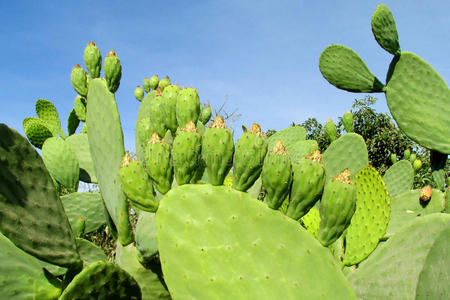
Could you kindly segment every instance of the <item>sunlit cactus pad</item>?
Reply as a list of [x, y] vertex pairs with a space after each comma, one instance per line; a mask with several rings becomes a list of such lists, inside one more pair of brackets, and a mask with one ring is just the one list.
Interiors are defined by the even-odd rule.
[[223, 186], [199, 185], [184, 185], [172, 190], [162, 199], [156, 216], [159, 248], [162, 267], [166, 282], [173, 299], [329, 299], [333, 297], [337, 299], [355, 299], [352, 291], [329, 251], [321, 246], [313, 237], [296, 222], [276, 211], [270, 209], [263, 203], [251, 198], [248, 194], [236, 191]]
[[408, 160], [400, 160], [391, 166], [385, 173], [383, 177], [383, 180], [385, 183], [389, 193], [389, 196], [392, 198], [398, 195], [411, 190], [413, 185], [414, 177], [414, 170], [411, 164]]

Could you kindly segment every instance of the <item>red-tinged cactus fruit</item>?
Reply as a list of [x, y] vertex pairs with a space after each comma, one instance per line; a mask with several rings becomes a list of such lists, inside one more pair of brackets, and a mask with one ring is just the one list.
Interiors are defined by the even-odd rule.
[[79, 64], [76, 64], [72, 70], [71, 75], [71, 83], [74, 89], [77, 93], [83, 97], [87, 97], [88, 89], [87, 79], [87, 75], [85, 71], [83, 70]]
[[158, 84], [158, 89], [159, 87], [162, 91], [163, 90], [168, 86], [171, 84], [169, 76], [166, 76], [166, 77], [160, 80]]
[[159, 83], [159, 81], [158, 74], [157, 76], [156, 74], [152, 76], [149, 80], [150, 87], [153, 91], [154, 90], [158, 87]]
[[282, 141], [277, 140], [275, 146], [270, 150], [265, 158], [261, 176], [266, 193], [264, 201], [271, 209], [278, 209], [286, 198], [289, 193], [289, 189], [292, 179], [292, 169], [290, 157]]
[[175, 177], [178, 185], [188, 184], [194, 176], [199, 165], [201, 156], [201, 136], [196, 128], [194, 123], [191, 121], [186, 124], [186, 127], [179, 129], [173, 143], [172, 152], [174, 171]]
[[151, 85], [150, 80], [148, 77], [145, 77], [143, 81], [143, 85], [142, 86], [145, 92], [145, 93], [149, 93], [151, 89]]
[[144, 90], [139, 86], [137, 86], [134, 92], [134, 95], [136, 99], [140, 102], [142, 102], [142, 101], [144, 97]]
[[430, 185], [428, 185], [420, 190], [420, 201], [427, 202], [431, 199], [432, 195], [432, 189]]
[[145, 152], [145, 164], [147, 172], [150, 177], [153, 181], [157, 190], [162, 194], [166, 194], [170, 189], [172, 184], [173, 178], [173, 170], [171, 152], [170, 145], [163, 140], [159, 139], [158, 133], [154, 132], [146, 147]]
[[111, 50], [105, 59], [104, 65], [104, 69], [105, 79], [107, 83], [108, 88], [111, 93], [115, 93], [119, 87], [122, 74], [122, 70], [120, 62], [120, 60], [117, 56], [113, 49]]
[[353, 132], [354, 130], [353, 119], [353, 115], [349, 110], [343, 115], [342, 122], [347, 133]]
[[89, 42], [84, 51], [84, 56], [83, 56], [85, 64], [89, 74], [92, 78], [97, 78], [100, 76], [101, 66], [101, 62], [102, 58], [99, 49], [95, 44], [93, 41]]

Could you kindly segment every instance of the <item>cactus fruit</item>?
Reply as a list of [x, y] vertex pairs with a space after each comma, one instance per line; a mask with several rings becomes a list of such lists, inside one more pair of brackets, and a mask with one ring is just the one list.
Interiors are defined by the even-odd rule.
[[149, 114], [151, 127], [150, 128], [151, 132], [157, 132], [160, 137], [162, 138], [165, 136], [167, 129], [165, 122], [166, 117], [165, 115], [164, 100], [162, 96], [162, 91], [159, 87], [156, 91], [155, 96], [150, 103], [150, 110]]
[[166, 76], [166, 77], [160, 80], [158, 84], [158, 88], [160, 88], [162, 92], [167, 86], [169, 86], [171, 84], [169, 76]]
[[331, 143], [336, 140], [336, 127], [332, 119], [330, 119], [326, 122], [325, 127], [325, 132], [327, 136], [330, 143]]
[[187, 122], [192, 121], [195, 125], [199, 119], [200, 111], [200, 102], [197, 90], [193, 88], [184, 88], [186, 89], [181, 89], [178, 93], [177, 101], [176, 106], [176, 116], [179, 127], [185, 127]]
[[383, 4], [377, 6], [371, 20], [372, 30], [374, 36], [379, 45], [385, 50], [390, 53], [397, 56], [401, 53], [397, 30], [393, 16], [388, 7]]
[[201, 136], [196, 129], [194, 123], [191, 121], [187, 123], [185, 128], [180, 128], [173, 142], [172, 152], [174, 171], [175, 177], [178, 185], [188, 184], [193, 178], [200, 163], [201, 140]]
[[108, 88], [111, 93], [115, 93], [119, 87], [122, 74], [122, 70], [121, 66], [120, 61], [116, 54], [113, 50], [111, 50], [105, 59], [104, 64], [104, 70], [105, 78], [107, 85]]
[[395, 164], [397, 161], [397, 155], [394, 153], [393, 152], [390, 156], [390, 157], [392, 164]]
[[151, 89], [150, 79], [147, 78], [149, 77], [145, 77], [143, 81], [143, 82], [142, 86], [144, 91], [146, 92], [144, 93], [149, 93]]
[[325, 183], [326, 178], [325, 173], [325, 169], [322, 163], [322, 156], [319, 150], [318, 150], [302, 159], [297, 163], [293, 163], [292, 167], [293, 175], [292, 185], [289, 198], [289, 202], [286, 214], [288, 216], [295, 220], [298, 220], [304, 216], [315, 204], [321, 197]]
[[23, 122], [23, 128], [26, 135], [31, 144], [37, 148], [41, 149], [46, 139], [50, 138], [54, 135], [48, 124], [40, 119], [34, 118], [25, 118]]
[[149, 81], [150, 87], [152, 90], [156, 90], [156, 88], [157, 88], [159, 84], [159, 80], [158, 75], [153, 75], [150, 79]]
[[79, 95], [78, 94], [74, 101], [74, 110], [78, 119], [83, 122], [86, 122], [86, 102], [85, 98], [84, 98]]
[[278, 140], [275, 146], [270, 150], [265, 158], [261, 176], [266, 193], [264, 201], [269, 207], [275, 210], [279, 208], [288, 195], [292, 179], [292, 167], [290, 158], [283, 143]]
[[134, 92], [134, 95], [136, 99], [140, 102], [142, 102], [142, 101], [144, 97], [144, 93], [143, 89], [139, 86], [137, 86]]
[[247, 191], [255, 182], [259, 177], [261, 173], [264, 159], [267, 153], [267, 139], [261, 131], [260, 125], [254, 123], [249, 131], [243, 133], [236, 144], [233, 164], [234, 162], [233, 177], [233, 188], [240, 191]]
[[178, 93], [180, 89], [178, 85], [169, 85], [163, 90], [162, 95], [162, 100], [164, 111], [164, 121], [166, 126], [171, 132], [174, 137], [178, 127], [176, 112], [177, 100]]
[[88, 92], [87, 78], [87, 74], [86, 73], [81, 67], [79, 64], [76, 64], [71, 73], [71, 82], [74, 89], [77, 93], [83, 97], [86, 97]]
[[421, 159], [416, 159], [415, 161], [414, 159], [413, 166], [413, 167], [416, 172], [422, 168], [422, 163]]
[[84, 219], [80, 216], [77, 219], [73, 228], [73, 230], [75, 237], [80, 238], [85, 234], [86, 223]]
[[345, 169], [333, 179], [331, 181], [324, 189], [319, 210], [321, 219], [318, 239], [323, 246], [329, 246], [340, 237], [346, 228], [350, 225], [350, 221], [356, 209], [356, 189], [350, 179], [351, 174], [349, 170]]
[[[219, 116], [217, 116], [214, 121], [204, 134], [202, 142], [202, 158], [205, 162], [207, 171], [211, 184], [215, 186], [223, 184], [225, 178], [232, 166], [232, 162], [234, 150], [234, 144], [232, 132], [229, 129], [225, 128], [225, 121]], [[178, 110], [178, 103], [177, 105], [177, 112]]]
[[349, 111], [345, 111], [347, 112], [343, 115], [342, 122], [347, 133], [353, 132], [354, 131], [353, 118], [353, 114]]
[[403, 159], [405, 160], [409, 160], [411, 155], [410, 149], [406, 149], [404, 152], [404, 154]]
[[212, 113], [212, 109], [210, 105], [205, 106], [207, 107], [201, 107], [201, 111], [199, 117], [199, 121], [203, 123], [201, 124], [207, 124], [209, 121], [211, 117]]
[[419, 193], [420, 201], [426, 202], [430, 201], [430, 200], [432, 196], [432, 190], [431, 186], [428, 185], [420, 190], [420, 195]]
[[92, 41], [90, 42], [89, 42], [84, 51], [84, 56], [83, 54], [84, 62], [85, 64], [89, 74], [94, 79], [99, 77], [100, 75], [101, 67], [101, 63], [102, 59], [99, 48]]
[[412, 165], [416, 159], [416, 154], [415, 153], [411, 153], [409, 157], [409, 160]]
[[170, 145], [163, 140], [161, 140], [156, 132], [153, 134], [146, 147], [145, 162], [146, 169], [148, 174], [153, 181], [156, 189], [162, 194], [166, 194], [170, 189], [172, 184], [173, 178], [173, 170], [171, 152]]
[[132, 160], [127, 151], [123, 158], [119, 173], [120, 180], [122, 184], [121, 187], [124, 194], [128, 197], [131, 202], [139, 208], [145, 211], [154, 212], [157, 210], [158, 206], [158, 200], [157, 200], [149, 177], [142, 164], [139, 160]]

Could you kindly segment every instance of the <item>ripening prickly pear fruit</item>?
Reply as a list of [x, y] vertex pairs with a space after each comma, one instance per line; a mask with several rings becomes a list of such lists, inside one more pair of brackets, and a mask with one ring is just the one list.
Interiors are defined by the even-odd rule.
[[261, 176], [262, 182], [266, 192], [264, 202], [271, 208], [276, 210], [280, 207], [288, 195], [292, 179], [292, 169], [291, 160], [282, 141], [277, 140], [274, 148], [270, 149], [264, 161]]
[[416, 154], [415, 153], [411, 153], [410, 157], [409, 155], [409, 160], [411, 163], [412, 165], [416, 159]]
[[74, 233], [76, 237], [80, 238], [84, 235], [86, 226], [86, 223], [84, 219], [80, 216], [79, 216], [76, 221], [74, 228]]
[[403, 159], [408, 160], [409, 160], [411, 154], [409, 149], [406, 149], [404, 152], [404, 154]]
[[84, 51], [84, 56], [83, 56], [85, 64], [89, 74], [92, 78], [97, 78], [100, 76], [101, 66], [101, 61], [102, 59], [99, 48], [92, 42], [93, 41], [89, 42]]
[[144, 97], [144, 93], [143, 89], [139, 86], [137, 86], [134, 92], [134, 95], [137, 100], [141, 102], [142, 102], [142, 101]]
[[353, 114], [349, 111], [347, 111], [343, 116], [342, 120], [345, 130], [349, 133], [354, 131], [353, 120]]
[[232, 166], [232, 161], [234, 150], [234, 145], [232, 133], [229, 129], [225, 128], [225, 121], [218, 115], [211, 126], [205, 131], [202, 142], [202, 157], [205, 162], [208, 175], [212, 185], [217, 186], [223, 184], [225, 178]]
[[323, 246], [329, 246], [338, 239], [349, 225], [356, 208], [356, 189], [350, 179], [350, 171], [345, 169], [327, 184], [323, 193], [319, 210], [321, 219], [318, 239]]
[[163, 140], [161, 140], [155, 131], [152, 136], [147, 145], [145, 151], [145, 164], [147, 169], [147, 173], [153, 181], [156, 189], [162, 194], [166, 194], [170, 189], [172, 184], [173, 178], [173, 170], [171, 152], [170, 145]]
[[122, 73], [121, 72], [121, 67], [120, 60], [117, 56], [113, 50], [111, 50], [105, 59], [104, 65], [104, 69], [105, 79], [107, 83], [108, 88], [111, 93], [115, 93], [119, 87]]
[[165, 119], [164, 121], [166, 126], [171, 132], [174, 137], [178, 127], [176, 115], [176, 110], [178, 93], [180, 89], [178, 85], [169, 85], [163, 90], [162, 95], [162, 100], [164, 109]]
[[162, 93], [161, 89], [157, 88], [155, 96], [150, 103], [149, 108], [150, 125], [151, 132], [157, 132], [162, 139], [166, 134], [167, 128], [165, 124], [165, 114], [163, 100]]
[[124, 157], [119, 171], [119, 175], [121, 182], [121, 188], [124, 193], [136, 207], [149, 212], [156, 212], [159, 203], [155, 195], [151, 181], [141, 162], [138, 160], [133, 160], [127, 152]]
[[267, 153], [267, 139], [261, 131], [260, 125], [254, 123], [249, 131], [243, 133], [236, 144], [234, 158], [233, 162], [234, 166], [233, 173], [233, 188], [240, 191], [246, 192], [254, 183], [259, 177], [261, 173], [264, 159]]
[[292, 165], [293, 175], [292, 185], [290, 193], [288, 208], [286, 214], [288, 216], [295, 220], [299, 220], [302, 217], [312, 208], [322, 195], [326, 179], [324, 166], [322, 162], [322, 156], [319, 150], [316, 150], [315, 152], [301, 159]]
[[422, 163], [421, 159], [416, 159], [415, 161], [414, 159], [413, 166], [414, 170], [417, 171], [421, 169], [422, 167]]
[[192, 180], [201, 161], [201, 136], [196, 129], [195, 124], [191, 121], [186, 124], [186, 127], [178, 129], [177, 134], [173, 142], [172, 152], [174, 171], [175, 177], [178, 185], [188, 184]]
[[212, 114], [212, 110], [211, 106], [207, 105], [206, 107], [201, 107], [201, 111], [199, 116], [199, 120], [204, 124], [208, 123], [210, 119]]
[[329, 119], [326, 124], [325, 127], [325, 131], [327, 135], [330, 142], [330, 143], [336, 140], [336, 128], [334, 122], [333, 123], [332, 119]]
[[150, 78], [149, 80], [146, 76], [143, 81], [143, 88], [146, 93], [149, 93], [151, 88]]
[[150, 79], [150, 87], [153, 91], [154, 90], [158, 87], [159, 83], [159, 80], [158, 75], [153, 75]]
[[193, 88], [184, 88], [186, 89], [181, 89], [178, 93], [176, 108], [176, 116], [179, 127], [185, 127], [188, 121], [192, 121], [195, 125], [199, 119], [200, 111], [200, 102], [197, 90]]
[[395, 164], [397, 161], [397, 155], [394, 153], [393, 152], [390, 156], [390, 157], [392, 164]]
[[420, 190], [420, 201], [427, 202], [431, 199], [432, 195], [432, 189], [430, 185], [428, 185]]
[[162, 90], [166, 89], [164, 88], [170, 85], [171, 84], [169, 76], [166, 76], [166, 77], [160, 80], [158, 86]]
[[87, 80], [87, 76], [86, 72], [82, 69], [80, 65], [76, 64], [71, 73], [71, 83], [76, 92], [81, 96], [86, 98], [88, 90]]

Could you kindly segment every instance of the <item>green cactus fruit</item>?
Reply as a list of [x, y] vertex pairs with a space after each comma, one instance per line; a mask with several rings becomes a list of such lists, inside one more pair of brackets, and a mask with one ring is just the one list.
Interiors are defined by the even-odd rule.
[[69, 114], [67, 122], [68, 136], [73, 135], [76, 131], [80, 122], [76, 114], [75, 109], [72, 109], [70, 113]]
[[150, 87], [152, 90], [156, 90], [156, 88], [157, 88], [159, 84], [159, 80], [158, 75], [153, 75], [150, 79]]
[[78, 94], [74, 101], [74, 110], [78, 119], [83, 122], [86, 122], [86, 99], [82, 97], [79, 95]]
[[264, 201], [270, 208], [275, 209], [279, 208], [288, 195], [292, 179], [292, 167], [290, 158], [282, 141], [277, 141], [275, 147], [270, 150], [265, 158], [261, 176], [266, 193]]
[[84, 56], [83, 56], [86, 67], [90, 76], [95, 79], [96, 78], [100, 77], [101, 65], [102, 58], [99, 49], [95, 44], [93, 41], [89, 42], [84, 51]]
[[[269, 209], [266, 205], [244, 193], [222, 186], [205, 185], [184, 185], [171, 190], [161, 201], [161, 205], [156, 214], [157, 236], [162, 269], [169, 291], [174, 299], [312, 299], [326, 298], [331, 293], [337, 299], [354, 299], [352, 291], [328, 249], [321, 247], [319, 243], [296, 222], [274, 210]], [[271, 261], [274, 263], [260, 263]]]
[[159, 204], [154, 192], [151, 182], [142, 164], [139, 160], [132, 160], [128, 153], [126, 153], [121, 164], [119, 174], [122, 190], [134, 205], [143, 210], [151, 212], [155, 212], [157, 209]]
[[[206, 131], [203, 137], [202, 144], [202, 157], [205, 162], [207, 171], [211, 184], [215, 186], [222, 185], [226, 176], [231, 168], [234, 150], [233, 134], [229, 129], [225, 128], [225, 121], [218, 115], [211, 125]], [[177, 106], [177, 112], [178, 110], [178, 104]]]
[[320, 54], [319, 67], [324, 78], [331, 84], [340, 89], [352, 92], [359, 92], [364, 93], [379, 92], [383, 91], [384, 86], [369, 70], [358, 54], [349, 48], [341, 45], [330, 45]]
[[105, 59], [104, 64], [104, 70], [105, 78], [107, 85], [108, 88], [111, 93], [115, 93], [119, 87], [122, 74], [122, 68], [120, 63], [120, 59], [117, 57], [116, 53], [112, 50], [111, 50]]
[[346, 243], [345, 254], [343, 263], [348, 266], [358, 264], [372, 253], [378, 245], [379, 241], [384, 235], [390, 219], [390, 200], [386, 186], [378, 172], [373, 167], [369, 166], [361, 170], [356, 176], [354, 180], [354, 184], [357, 192], [356, 199], [356, 210], [351, 220], [350, 226], [347, 229], [345, 239]]
[[178, 93], [180, 89], [178, 85], [171, 85], [166, 87], [162, 93], [163, 101], [165, 124], [167, 128], [171, 131], [172, 135], [175, 135], [176, 131], [177, 131], [178, 125], [176, 114], [177, 99]]
[[26, 118], [23, 122], [23, 128], [26, 135], [31, 144], [37, 148], [41, 149], [45, 141], [46, 140], [54, 135], [47, 122], [42, 121], [41, 119], [33, 118]]
[[308, 232], [309, 232], [316, 238], [318, 238], [318, 236], [320, 225], [320, 214], [318, 209], [314, 206], [300, 219], [301, 222]]
[[61, 127], [59, 116], [55, 107], [50, 101], [42, 99], [38, 99], [35, 105], [36, 112], [38, 116], [42, 121], [46, 122], [49, 127], [52, 131], [54, 135], [58, 134], [61, 138], [65, 139], [67, 137]]
[[81, 134], [75, 134], [68, 137], [65, 141], [70, 146], [78, 161], [80, 169], [80, 180], [89, 183], [97, 183], [97, 180], [95, 172], [95, 168], [93, 163], [87, 134], [79, 133]]
[[353, 118], [353, 114], [349, 111], [345, 111], [347, 112], [343, 115], [342, 122], [347, 133], [353, 132], [354, 131]]
[[136, 226], [136, 247], [139, 251], [138, 256], [139, 261], [143, 264], [148, 264], [155, 258], [158, 253], [156, 234], [156, 225], [155, 214], [142, 211], [139, 213], [138, 220]]
[[409, 159], [410, 163], [413, 164], [413, 163], [416, 159], [416, 154], [415, 153], [411, 153]]
[[199, 120], [204, 124], [207, 124], [209, 121], [211, 117], [212, 113], [212, 107], [210, 105], [206, 105], [208, 106], [202, 108], [199, 116]]
[[377, 6], [371, 21], [373, 34], [376, 40], [381, 47], [388, 52], [394, 55], [400, 55], [401, 51], [396, 27], [394, 19], [391, 12], [387, 6], [383, 4]]
[[410, 149], [406, 149], [404, 152], [404, 154], [403, 159], [405, 160], [409, 160], [411, 155]]
[[162, 91], [168, 86], [171, 84], [169, 76], [166, 76], [166, 77], [160, 80], [158, 84], [158, 86], [161, 90]]
[[178, 131], [173, 143], [172, 152], [174, 171], [177, 184], [181, 185], [189, 183], [194, 177], [201, 159], [201, 136], [196, 129], [194, 124], [192, 121], [187, 123], [185, 128], [180, 128]]
[[236, 144], [233, 162], [234, 166], [233, 171], [233, 188], [237, 190], [245, 192], [252, 186], [259, 177], [262, 170], [264, 159], [267, 153], [267, 139], [261, 131], [261, 128], [259, 124], [254, 123], [251, 127], [249, 131], [243, 133]]
[[[450, 97], [450, 91], [447, 85], [440, 75], [426, 62], [416, 55], [410, 52], [402, 52], [401, 56], [396, 60], [391, 63], [390, 70], [392, 75], [386, 87], [386, 96], [388, 106], [398, 126], [405, 134], [423, 147], [443, 153], [450, 153], [450, 105], [448, 105]], [[421, 123], [416, 121], [421, 119]]]
[[416, 159], [415, 161], [414, 159], [413, 166], [413, 167], [416, 172], [422, 168], [422, 163], [421, 159]]
[[75, 277], [66, 288], [59, 299], [64, 300], [89, 299], [141, 299], [141, 291], [139, 286], [133, 277], [132, 277], [118, 266], [109, 262], [100, 261], [91, 264], [77, 275]]
[[134, 92], [134, 95], [137, 100], [141, 102], [142, 102], [142, 101], [144, 97], [144, 90], [139, 86], [137, 86]]
[[356, 189], [350, 179], [351, 175], [349, 170], [347, 168], [339, 174], [325, 187], [321, 201], [320, 208], [320, 215], [321, 219], [318, 239], [323, 246], [329, 246], [338, 239], [349, 225], [356, 208]]
[[322, 156], [319, 150], [316, 150], [315, 152], [299, 161], [298, 163], [293, 163], [292, 167], [293, 175], [292, 185], [289, 198], [288, 208], [286, 214], [288, 216], [295, 220], [298, 220], [306, 214], [315, 204], [321, 197], [324, 187], [326, 178], [325, 173], [325, 169], [322, 163]]
[[181, 89], [178, 93], [176, 108], [176, 116], [179, 127], [185, 127], [186, 123], [190, 121], [194, 122], [195, 125], [199, 119], [200, 111], [200, 102], [197, 90], [193, 88], [184, 88], [186, 89]]
[[151, 89], [150, 78], [149, 80], [146, 76], [143, 81], [143, 86], [142, 84], [143, 90], [146, 92], [144, 93], [149, 93]]
[[436, 151], [431, 150], [430, 153], [430, 159], [432, 175], [433, 182], [437, 185], [435, 186], [442, 191], [444, 191], [445, 187], [445, 166], [446, 166], [448, 154], [443, 154]]
[[384, 181], [387, 187], [389, 195], [392, 198], [402, 193], [407, 192], [411, 190], [413, 186], [414, 176], [414, 171], [411, 164], [408, 160], [400, 160], [391, 166], [385, 173], [383, 177], [383, 181]]
[[87, 78], [87, 74], [86, 73], [81, 67], [79, 64], [76, 64], [71, 73], [71, 83], [74, 89], [77, 93], [83, 97], [86, 97], [88, 92]]
[[85, 234], [86, 224], [85, 220], [80, 216], [77, 219], [73, 228], [74, 233], [75, 237], [80, 238]]
[[55, 190], [53, 182], [40, 156], [28, 142], [19, 134], [5, 125], [0, 123], [0, 169], [2, 173], [0, 184], [0, 231], [18, 247], [36, 257], [50, 263], [66, 267], [78, 265], [80, 262], [71, 228], [58, 195]]
[[162, 90], [158, 88], [155, 95], [150, 104], [150, 112], [149, 116], [150, 118], [151, 132], [157, 132], [160, 137], [162, 138], [165, 136], [167, 129], [165, 122], [165, 115], [164, 100], [162, 96]]
[[145, 164], [147, 172], [154, 184], [156, 189], [163, 195], [167, 193], [170, 189], [172, 184], [173, 178], [173, 169], [171, 152], [171, 148], [169, 144], [159, 138], [158, 134], [154, 132], [146, 147]]
[[390, 156], [390, 157], [392, 164], [395, 164], [397, 161], [397, 155], [394, 153], [393, 152]]
[[330, 143], [331, 143], [336, 140], [337, 133], [336, 131], [336, 127], [332, 119], [329, 119], [326, 123], [324, 127], [325, 131], [326, 134]]

